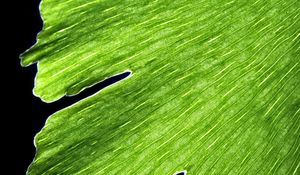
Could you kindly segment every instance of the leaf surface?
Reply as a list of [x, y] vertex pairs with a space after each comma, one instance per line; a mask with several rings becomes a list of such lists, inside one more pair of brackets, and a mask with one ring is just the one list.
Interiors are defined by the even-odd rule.
[[34, 90], [34, 94], [49, 103], [60, 99], [65, 95], [73, 95], [107, 78], [126, 71], [131, 71], [131, 76], [104, 89], [99, 92], [55, 113], [49, 118], [41, 132], [35, 138], [37, 153], [35, 159], [28, 170], [28, 174], [170, 174], [184, 170], [189, 174], [300, 174], [300, 87], [299, 41], [300, 35], [300, 2], [296, 0], [281, 1], [277, 0], [222, 1], [194, 0], [113, 0], [71, 0], [67, 1], [43, 0], [41, 6], [41, 12], [44, 22], [44, 30], [39, 34], [37, 44], [22, 54], [22, 65], [26, 66], [37, 62], [38, 66]]

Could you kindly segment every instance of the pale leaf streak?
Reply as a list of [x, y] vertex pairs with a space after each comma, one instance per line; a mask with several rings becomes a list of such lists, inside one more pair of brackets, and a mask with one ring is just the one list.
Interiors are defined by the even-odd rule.
[[222, 55], [221, 57], [224, 57], [232, 53], [233, 51], [234, 53], [234, 49], [233, 49], [228, 52]]
[[[96, 103], [95, 103], [91, 105], [85, 108], [84, 108], [77, 113], [79, 114], [84, 113], [86, 111], [92, 108], [98, 104]], [[80, 120], [81, 120], [81, 119], [80, 118]]]
[[187, 128], [185, 127], [180, 130], [175, 134], [167, 140], [160, 145], [159, 145], [157, 149], [159, 149], [169, 142], [173, 139], [183, 131]]
[[261, 78], [263, 76], [277, 64], [288, 52], [288, 51], [292, 50], [292, 47], [290, 48], [279, 57], [278, 58], [272, 65], [273, 66], [271, 66], [258, 77], [257, 80]]
[[130, 132], [137, 129], [139, 127], [149, 120], [151, 118], [147, 118], [142, 121], [137, 125], [129, 130]]
[[70, 166], [69, 167], [64, 169], [62, 172], [62, 174], [73, 168], [74, 167]]
[[141, 88], [141, 90], [140, 90], [134, 94], [136, 95], [134, 96], [138, 96], [148, 89], [144, 88]]
[[221, 137], [216, 137], [218, 138], [205, 149], [207, 150], [215, 144], [220, 138]]
[[[272, 169], [275, 168], [274, 172], [275, 170], [275, 173], [280, 166], [285, 160], [290, 153], [292, 149], [290, 147], [289, 151], [285, 157], [281, 159], [281, 160], [278, 165], [277, 164], [277, 162], [272, 168]], [[297, 114], [300, 110], [300, 107], [295, 114], [291, 117], [292, 119], [293, 121], [293, 119]], [[299, 138], [298, 136], [297, 138], [293, 145], [291, 146], [294, 147]], [[288, 133], [291, 129], [292, 131], [293, 126], [292, 125], [288, 131]], [[295, 123], [297, 122], [293, 123], [293, 124], [297, 124]], [[275, 166], [277, 165], [277, 167]]]
[[189, 107], [188, 109], [187, 109], [179, 115], [177, 119], [184, 115], [195, 106], [199, 103], [199, 100], [198, 100], [190, 106]]
[[[297, 163], [296, 167], [293, 172], [293, 175], [296, 173], [300, 163], [299, 161], [300, 155], [296, 156], [296, 154], [297, 154], [300, 147], [299, 144], [296, 149], [292, 155], [293, 157], [297, 157], [296, 158], [293, 162], [291, 166], [291, 168], [295, 166], [293, 165]], [[298, 134], [299, 130], [300, 127], [298, 127], [297, 130], [294, 131], [297, 131]], [[295, 142], [296, 144], [296, 141]]]
[[231, 1], [226, 3], [225, 2], [224, 6], [229, 5], [235, 2], [234, 0]]
[[166, 77], [168, 77], [179, 71], [180, 70], [176, 69], [174, 70], [173, 70], [166, 75]]
[[[296, 111], [295, 116], [298, 116], [296, 115], [300, 112], [300, 108]], [[296, 130], [294, 134], [298, 133], [297, 130]], [[299, 126], [300, 126], [300, 125], [299, 124]], [[299, 130], [299, 127], [298, 128]]]
[[213, 76], [214, 78], [220, 75], [221, 74], [234, 64], [236, 62], [233, 62], [231, 63], [227, 66], [224, 68], [219, 72], [215, 75]]
[[83, 63], [81, 62], [92, 57], [98, 53], [96, 52], [94, 53], [93, 53], [85, 57], [84, 57], [79, 61], [81, 64], [78, 64], [77, 62], [72, 65], [68, 66], [67, 66], [63, 69], [59, 71], [54, 74], [51, 75], [51, 78], [59, 75], [66, 72], [67, 70], [72, 71], [72, 70], [77, 68], [78, 67], [74, 65], [81, 65]]
[[135, 110], [147, 103], [147, 100], [141, 103], [132, 110]]
[[[270, 153], [274, 148], [274, 146], [271, 146], [270, 150], [269, 148], [265, 155], [269, 155]], [[275, 137], [275, 133], [274, 136], [272, 137]]]
[[165, 25], [177, 20], [179, 19], [176, 18], [159, 24], [157, 25], [155, 26], [157, 27]]
[[113, 150], [113, 152], [116, 152], [122, 148], [120, 145], [119, 147]]
[[99, 173], [99, 175], [102, 174], [104, 174], [101, 172], [103, 172], [115, 163], [113, 162], [111, 162], [111, 163], [107, 165], [107, 166], [103, 168], [99, 171], [96, 173], [98, 175]]
[[284, 94], [281, 94], [279, 98], [278, 96], [278, 98], [268, 110], [264, 115], [264, 117], [268, 115], [271, 110], [273, 109], [276, 104], [281, 98]]
[[136, 150], [137, 149], [143, 145], [142, 141], [141, 143], [136, 146], [135, 147], [134, 149]]
[[211, 48], [210, 50], [203, 54], [203, 56], [205, 56], [211, 53], [217, 49], [215, 48]]
[[259, 0], [255, 1], [252, 5], [253, 6], [257, 4], [257, 3], [261, 1]]
[[170, 153], [170, 151], [166, 151], [165, 153], [158, 158], [158, 162], [159, 161], [165, 156]]
[[62, 29], [56, 32], [57, 34], [60, 33], [61, 33], [73, 28], [79, 24], [80, 23], [76, 23], [68, 27]]
[[298, 35], [291, 41], [295, 41], [300, 35], [300, 33], [296, 34]]
[[141, 45], [146, 43], [152, 39], [153, 38], [149, 37], [148, 38], [140, 42]]
[[[283, 107], [274, 118], [270, 124], [270, 125], [274, 124], [274, 123], [277, 119], [282, 113], [285, 109], [285, 107]], [[287, 101], [287, 98], [285, 98], [285, 99], [282, 103], [283, 105], [286, 99]]]
[[125, 123], [118, 127], [121, 128], [127, 125], [132, 122], [131, 120]]
[[64, 60], [73, 55], [73, 53], [72, 51], [71, 53], [69, 53], [65, 56], [54, 61], [53, 64], [59, 64], [61, 63], [59, 62], [66, 61]]
[[101, 12], [108, 12], [117, 8], [114, 6], [111, 7], [106, 9]]
[[298, 164], [293, 172], [293, 175], [297, 175], [296, 174], [300, 165], [300, 161], [299, 160]]
[[[205, 136], [209, 134], [213, 129], [217, 127], [220, 122], [221, 121], [218, 122], [209, 130], [203, 135], [200, 137], [198, 141], [202, 140]], [[198, 129], [199, 128], [195, 129], [192, 133], [189, 134], [192, 135], [198, 130]]]
[[186, 41], [179, 45], [175, 47], [176, 50], [185, 45], [205, 35], [203, 34], [205, 33], [202, 33], [197, 36]]
[[[278, 84], [291, 72], [299, 63], [298, 61], [285, 75], [281, 78], [277, 84]], [[277, 85], [276, 84], [276, 86], [277, 86]]]
[[[258, 54], [260, 50], [261, 50], [271, 42], [271, 40], [269, 41], [262, 46], [252, 55], [251, 56], [250, 58], [252, 58], [257, 54]], [[267, 56], [259, 63], [262, 64], [262, 62], [266, 60], [272, 53], [275, 49], [275, 47], [274, 47], [271, 52], [269, 52]], [[251, 67], [255, 62], [255, 58], [254, 60], [244, 68], [249, 69], [249, 67]], [[275, 42], [276, 44], [279, 40], [280, 42], [280, 38], [276, 40]], [[255, 47], [257, 47], [261, 44], [259, 42], [259, 44]], [[276, 47], [277, 47], [280, 45], [278, 44]], [[285, 37], [283, 36], [282, 36], [280, 37]], [[287, 39], [288, 38], [284, 39], [287, 40]]]
[[140, 53], [137, 53], [129, 57], [128, 58], [121, 61], [115, 64], [114, 66], [121, 64], [130, 60], [136, 57], [137, 56], [141, 55], [143, 52], [138, 52]]
[[176, 82], [182, 80], [192, 75], [194, 73], [192, 72], [188, 74], [179, 78], [174, 81]]
[[208, 40], [207, 43], [210, 43], [216, 40], [222, 36], [222, 34], [220, 34]]
[[75, 173], [79, 175], [82, 174], [82, 173], [92, 167], [90, 166], [86, 166], [86, 167]]
[[246, 114], [250, 111], [246, 111], [243, 115], [240, 115], [242, 116], [238, 118], [235, 122], [236, 123], [240, 121], [245, 115], [248, 115]]
[[89, 5], [97, 3], [98, 2], [92, 1], [93, 2], [89, 2], [76, 7], [69, 10], [72, 11], [77, 10], [85, 7]]
[[246, 159], [250, 156], [251, 152], [249, 151], [242, 161], [241, 164], [242, 165], [245, 163]]
[[[93, 64], [91, 65], [86, 68], [82, 69], [78, 72], [72, 76], [67, 79], [72, 79], [76, 77], [86, 71], [90, 70], [91, 68], [96, 66], [98, 64]], [[82, 64], [77, 64], [78, 66], [83, 64], [81, 63]]]
[[[179, 29], [186, 26], [191, 24], [192, 23], [194, 22], [192, 21], [188, 21], [188, 22], [181, 24], [176, 27], [176, 29]], [[184, 33], [180, 34], [183, 35], [183, 34]]]
[[234, 86], [234, 87], [230, 89], [227, 93], [226, 93], [221, 97], [224, 98], [225, 97], [237, 87], [237, 85]]
[[54, 27], [51, 25], [48, 26], [45, 26], [45, 29], [43, 30], [47, 31], [45, 30], [49, 30]]
[[274, 163], [270, 170], [269, 170], [268, 174], [271, 174], [272, 171], [275, 167], [280, 159], [278, 158]]
[[292, 18], [295, 19], [300, 15], [300, 13], [298, 13]]
[[182, 95], [182, 97], [184, 97], [191, 93], [192, 91], [192, 89], [189, 90]]
[[103, 22], [108, 21], [123, 15], [122, 13], [119, 13], [115, 15], [108, 18], [105, 18]]
[[259, 87], [266, 81], [271, 77], [269, 76], [273, 76], [271, 75], [275, 73], [274, 71], [270, 73], [258, 86]]
[[[290, 48], [285, 52], [283, 52], [285, 53], [281, 55], [272, 65], [273, 66], [271, 66], [263, 73], [256, 79], [258, 79], [263, 76], [266, 72], [276, 65], [278, 61], [292, 49], [292, 47]], [[264, 81], [259, 84], [259, 88], [262, 83], [263, 85], [263, 82], [267, 80], [271, 75], [271, 74], [275, 73], [273, 71]], [[275, 50], [273, 49], [264, 59], [263, 61], [266, 60], [267, 57], [271, 55], [271, 53]], [[283, 42], [279, 43], [276, 47], [277, 47]], [[259, 72], [265, 65], [258, 71]], [[286, 40], [289, 38], [284, 39]], [[262, 63], [261, 61], [260, 65]]]
[[140, 26], [152, 21], [158, 19], [159, 17], [158, 13], [157, 15], [156, 15], [151, 18], [147, 20], [145, 20], [142, 22], [137, 24], [136, 27], [140, 27]]
[[170, 63], [168, 63], [164, 65], [158, 69], [156, 69], [156, 70], [151, 73], [154, 74], [160, 71], [166, 67], [169, 66]]
[[264, 17], [260, 19], [252, 26], [256, 26], [257, 25], [261, 22], [265, 20], [265, 17]]
[[279, 28], [274, 31], [274, 33], [276, 33], [284, 27], [285, 26], [280, 26]]
[[91, 145], [94, 145], [98, 143], [98, 141], [96, 140], [92, 142]]
[[270, 22], [269, 24], [260, 29], [257, 33], [259, 33], [267, 28], [272, 24]]

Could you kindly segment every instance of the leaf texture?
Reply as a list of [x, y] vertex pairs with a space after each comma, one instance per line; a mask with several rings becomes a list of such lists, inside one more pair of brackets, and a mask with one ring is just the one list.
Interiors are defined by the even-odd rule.
[[78, 0], [60, 1], [52, 0], [42, 0], [41, 11], [44, 22], [44, 29], [38, 36], [38, 43], [22, 54], [22, 65], [38, 64], [34, 93], [48, 103], [61, 99], [64, 95], [74, 95], [106, 78], [130, 70], [132, 75], [69, 107], [57, 112], [50, 117], [42, 130], [35, 138], [37, 153], [35, 159], [28, 170], [28, 174], [151, 174], [166, 175], [185, 170], [190, 174], [300, 174], [300, 63], [300, 43], [300, 0], [251, 0], [247, 1], [195, 0]]

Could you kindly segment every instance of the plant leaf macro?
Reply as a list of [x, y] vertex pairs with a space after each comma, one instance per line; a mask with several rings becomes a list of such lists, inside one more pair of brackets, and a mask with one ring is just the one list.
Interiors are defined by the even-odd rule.
[[295, 175], [300, 174], [300, 56], [300, 0], [251, 0], [247, 1], [215, 0], [72, 0], [65, 1], [42, 0], [40, 8], [44, 23], [43, 30], [39, 33], [37, 43], [21, 55], [22, 66], [26, 66], [37, 63], [38, 69], [35, 81], [34, 94], [46, 102], [54, 102], [65, 96], [71, 96], [108, 78], [126, 72], [130, 72], [129, 76], [72, 105], [61, 110], [50, 116], [44, 127], [35, 138], [37, 155], [28, 169], [28, 175], [47, 174], [89, 174], [106, 174], [110, 175], [131, 174], [143, 175], [148, 174], [166, 175], [184, 171], [189, 175], [206, 174], [274, 174]]

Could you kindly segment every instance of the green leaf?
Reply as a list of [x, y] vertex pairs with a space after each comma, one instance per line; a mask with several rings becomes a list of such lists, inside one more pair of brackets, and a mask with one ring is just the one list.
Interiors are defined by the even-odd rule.
[[22, 55], [22, 65], [26, 66], [38, 62], [38, 68], [34, 90], [34, 94], [47, 102], [53, 102], [66, 95], [73, 95], [107, 78], [126, 71], [132, 71], [131, 76], [104, 89], [92, 96], [86, 98], [52, 115], [35, 139], [37, 154], [28, 170], [28, 174], [139, 174], [152, 174], [165, 175], [186, 170], [188, 174], [300, 174], [300, 63], [300, 20], [300, 0], [251, 0], [247, 1], [171, 0], [73, 0], [66, 1], [43, 0], [41, 6], [41, 12], [44, 22], [44, 30], [39, 34], [37, 44]]

